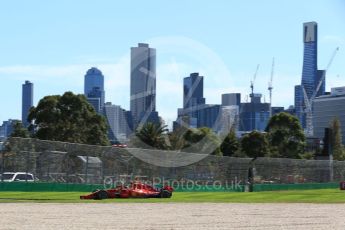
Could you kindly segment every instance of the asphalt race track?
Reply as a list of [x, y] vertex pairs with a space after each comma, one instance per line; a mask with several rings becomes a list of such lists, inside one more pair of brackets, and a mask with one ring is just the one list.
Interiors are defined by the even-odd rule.
[[185, 204], [175, 203], [110, 203], [88, 204], [84, 203], [78, 204], [62, 204], [46, 203], [42, 204], [34, 203], [2, 203], [0, 206], [0, 229], [104, 229], [195, 229], [199, 230], [206, 229], [323, 229], [345, 229], [345, 204], [252, 204], [196, 203]]

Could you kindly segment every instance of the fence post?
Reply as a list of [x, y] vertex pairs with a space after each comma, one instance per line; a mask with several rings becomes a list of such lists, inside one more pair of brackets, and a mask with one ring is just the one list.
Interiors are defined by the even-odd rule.
[[30, 151], [24, 150], [25, 151], [20, 151], [21, 153], [25, 153], [25, 182], [27, 182], [27, 177], [28, 173], [29, 163]]
[[129, 156], [125, 159], [126, 165], [127, 175], [129, 175], [129, 163], [133, 157], [134, 156]]
[[89, 157], [87, 154], [86, 158], [86, 162], [85, 175], [85, 184], [87, 184], [88, 174], [88, 169]]
[[102, 179], [101, 180], [103, 181], [101, 181], [104, 185], [104, 167], [103, 169], [104, 165], [103, 160], [101, 160], [101, 175]]
[[249, 163], [248, 174], [248, 178], [247, 182], [248, 186], [248, 192], [253, 192], [254, 184], [254, 162], [256, 159], [256, 157], [252, 159]]
[[0, 151], [2, 155], [2, 159], [1, 172], [1, 182], [3, 182], [3, 176], [5, 164], [5, 155], [4, 146], [4, 142], [0, 142]]
[[47, 182], [51, 182], [49, 181], [50, 179], [50, 171], [51, 157], [50, 151], [48, 151], [50, 152], [46, 151], [47, 157], [46, 159], [48, 160], [47, 165]]
[[329, 159], [329, 163], [330, 177], [330, 182], [333, 182], [334, 178], [334, 169], [333, 158], [333, 154], [330, 154]]
[[69, 160], [70, 162], [70, 156], [68, 155], [68, 151], [66, 155], [67, 163], [66, 171], [65, 174], [66, 172], [66, 177], [67, 183], [70, 183], [69, 172], [70, 168], [69, 170], [70, 164]]
[[327, 150], [329, 157], [329, 173], [330, 179], [329, 177], [330, 182], [332, 182], [334, 178], [333, 173], [334, 175], [333, 168], [333, 148], [334, 142], [333, 133], [333, 129], [329, 128], [325, 128], [325, 142], [327, 143], [325, 147], [327, 148]]

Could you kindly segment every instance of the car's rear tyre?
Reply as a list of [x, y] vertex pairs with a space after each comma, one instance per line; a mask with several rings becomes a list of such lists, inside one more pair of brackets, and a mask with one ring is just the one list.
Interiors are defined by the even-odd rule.
[[108, 198], [108, 194], [105, 190], [101, 190], [97, 192], [96, 195], [95, 199], [99, 200], [106, 199]]
[[162, 198], [169, 198], [173, 195], [172, 194], [170, 191], [166, 190], [162, 190], [160, 196]]

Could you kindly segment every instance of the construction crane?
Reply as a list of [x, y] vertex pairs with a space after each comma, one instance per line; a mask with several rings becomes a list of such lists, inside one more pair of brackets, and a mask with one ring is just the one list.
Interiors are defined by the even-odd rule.
[[272, 115], [272, 97], [273, 83], [272, 85], [273, 81], [274, 72], [275, 62], [274, 58], [273, 56], [272, 63], [271, 72], [270, 81], [268, 82], [269, 98], [270, 102], [269, 100], [269, 117], [273, 116]]
[[317, 86], [310, 99], [308, 99], [308, 97], [306, 93], [306, 91], [303, 85], [302, 86], [303, 91], [306, 117], [306, 129], [305, 131], [307, 136], [309, 137], [313, 136], [313, 125], [312, 106], [316, 96], [322, 85], [325, 79], [326, 74], [330, 67], [333, 61], [336, 54], [339, 50], [339, 47], [337, 47], [334, 51], [328, 64], [326, 67], [325, 72], [319, 82]]
[[251, 87], [251, 93], [250, 97], [253, 97], [254, 95], [254, 84], [258, 71], [260, 65], [258, 63], [256, 70], [254, 74], [253, 79], [251, 82], [250, 89]]

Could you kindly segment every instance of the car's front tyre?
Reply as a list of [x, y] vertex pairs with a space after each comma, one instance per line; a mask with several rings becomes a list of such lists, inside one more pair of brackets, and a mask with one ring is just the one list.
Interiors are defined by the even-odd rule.
[[160, 197], [163, 198], [171, 198], [172, 194], [170, 191], [166, 190], [162, 190], [160, 194]]
[[95, 199], [98, 200], [107, 199], [108, 198], [108, 194], [105, 190], [102, 190], [98, 191], [95, 195]]

